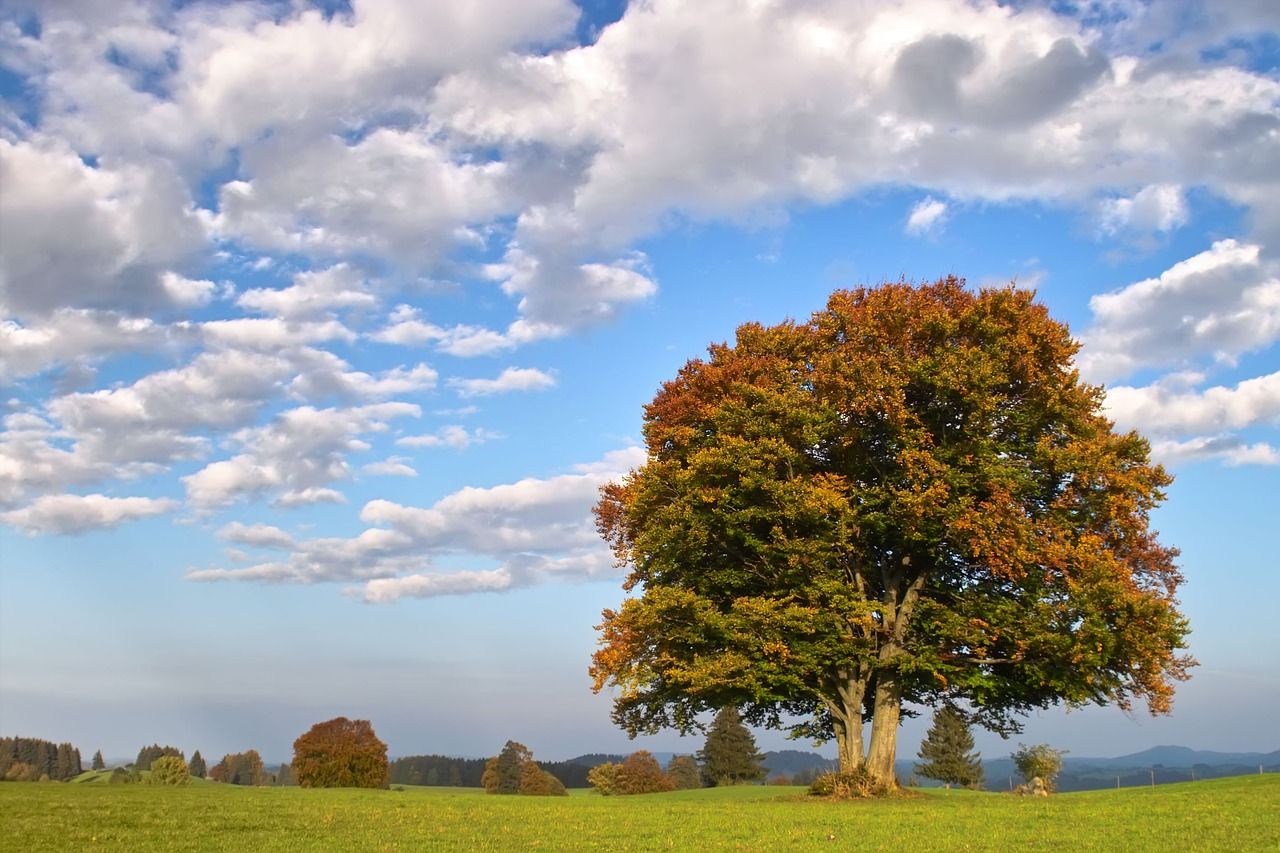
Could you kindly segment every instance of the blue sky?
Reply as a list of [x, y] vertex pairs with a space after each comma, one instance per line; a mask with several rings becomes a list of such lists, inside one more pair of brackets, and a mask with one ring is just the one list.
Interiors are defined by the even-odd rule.
[[[1081, 373], [1108, 388], [1107, 406], [1120, 427], [1141, 429], [1177, 478], [1154, 523], [1181, 550], [1197, 668], [1166, 719], [1105, 709], [1036, 714], [1022, 737], [1087, 754], [1119, 754], [1166, 742], [1219, 750], [1277, 749], [1269, 717], [1280, 698], [1273, 519], [1280, 461], [1280, 126], [1279, 19], [1273, 3], [806, 3], [494, 3], [481, 15], [463, 3], [6, 3], [0, 21], [0, 381], [5, 387], [0, 459], [0, 729], [127, 756], [154, 740], [215, 756], [252, 747], [277, 760], [312, 722], [338, 715], [369, 718], [394, 753], [488, 754], [515, 737], [546, 758], [630, 747], [585, 676], [600, 610], [622, 600], [621, 580], [588, 516], [598, 487], [637, 464], [641, 410], [663, 380], [742, 323], [808, 316], [837, 287], [962, 275], [972, 284], [1029, 285], [1082, 342]], [[650, 749], [695, 749], [671, 733], [641, 740]], [[900, 754], [912, 755], [924, 723], [907, 722]], [[796, 745], [762, 731], [768, 748]], [[980, 736], [992, 756], [1009, 747]]]

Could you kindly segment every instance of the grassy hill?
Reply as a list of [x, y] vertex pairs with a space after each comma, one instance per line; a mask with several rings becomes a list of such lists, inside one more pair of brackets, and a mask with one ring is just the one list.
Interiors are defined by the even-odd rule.
[[756, 786], [607, 799], [585, 791], [566, 798], [497, 797], [471, 789], [423, 788], [381, 791], [248, 788], [210, 784], [191, 788], [160, 788], [142, 785], [0, 784], [0, 809], [6, 845], [21, 839], [22, 851], [82, 849], [125, 850], [418, 850], [648, 850], [652, 849], [761, 850], [903, 849], [908, 850], [1276, 850], [1280, 842], [1280, 774], [1145, 788], [1061, 794], [1044, 800], [965, 791], [930, 791], [910, 798], [836, 804], [803, 796], [799, 789]]

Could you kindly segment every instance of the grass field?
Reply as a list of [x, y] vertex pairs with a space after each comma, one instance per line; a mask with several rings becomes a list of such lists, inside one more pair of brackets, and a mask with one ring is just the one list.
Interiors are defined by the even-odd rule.
[[568, 798], [494, 797], [472, 789], [422, 788], [383, 791], [246, 788], [210, 784], [184, 788], [90, 784], [0, 783], [0, 850], [98, 850], [357, 851], [426, 850], [895, 850], [1096, 850], [1121, 851], [1280, 850], [1280, 776], [1270, 775], [1132, 789], [1061, 794], [1044, 800], [962, 791], [929, 791], [917, 797], [883, 801], [832, 803], [805, 797], [797, 788], [747, 787], [612, 798], [576, 791]]

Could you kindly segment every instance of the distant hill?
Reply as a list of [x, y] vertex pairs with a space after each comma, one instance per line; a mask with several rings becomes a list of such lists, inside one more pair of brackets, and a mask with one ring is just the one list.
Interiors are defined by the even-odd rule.
[[[1110, 758], [1066, 756], [1057, 788], [1062, 791], [1090, 790], [1117, 787], [1131, 787], [1153, 784], [1160, 784], [1245, 775], [1257, 773], [1260, 765], [1268, 773], [1280, 772], [1280, 751], [1265, 753], [1233, 753], [1198, 750], [1180, 746], [1159, 746], [1136, 753]], [[771, 779], [815, 770], [820, 772], [834, 768], [834, 759], [810, 750], [777, 750], [764, 753], [764, 763]], [[985, 788], [1002, 790], [1020, 781], [1012, 760], [1006, 756], [984, 759]], [[599, 764], [624, 760], [625, 754], [589, 753], [566, 760], [563, 764], [590, 768]], [[905, 785], [914, 775], [914, 758], [902, 758], [895, 764], [899, 778]], [[673, 755], [688, 753], [656, 752], [654, 757], [665, 766]], [[921, 786], [932, 787], [940, 784], [926, 779], [915, 779]]]

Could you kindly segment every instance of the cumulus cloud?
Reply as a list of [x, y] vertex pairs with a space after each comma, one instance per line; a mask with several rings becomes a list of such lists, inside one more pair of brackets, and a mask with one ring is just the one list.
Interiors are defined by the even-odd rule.
[[932, 233], [935, 229], [940, 227], [947, 213], [947, 204], [931, 197], [927, 197], [914, 205], [908, 216], [905, 227], [906, 234], [921, 235]]
[[148, 318], [129, 317], [115, 312], [87, 309], [59, 308], [49, 315], [29, 324], [0, 319], [0, 381], [8, 381], [38, 374], [55, 367], [84, 362], [91, 362], [116, 354], [150, 350], [161, 346], [168, 338], [167, 329]]
[[497, 377], [492, 379], [478, 378], [473, 379], [451, 378], [447, 384], [462, 397], [486, 396], [521, 391], [536, 391], [555, 387], [556, 383], [554, 376], [535, 368], [512, 368], [507, 368]]
[[217, 535], [224, 540], [260, 548], [271, 548], [286, 549], [292, 547], [294, 543], [293, 537], [287, 532], [277, 527], [260, 523], [246, 525], [240, 522], [232, 522], [220, 529]]
[[418, 448], [447, 447], [457, 449], [464, 449], [474, 444], [480, 444], [502, 437], [499, 433], [481, 428], [469, 430], [461, 425], [453, 424], [443, 426], [433, 433], [399, 437], [395, 443], [400, 446]]
[[1176, 264], [1155, 278], [1143, 280], [1118, 290], [1092, 297], [1089, 303], [1095, 319], [1083, 336], [1084, 351], [1080, 360], [1081, 370], [1093, 381], [1104, 381], [1125, 376], [1145, 366], [1181, 366], [1201, 355], [1226, 360], [1280, 341], [1280, 275], [1275, 264], [1262, 261], [1259, 246], [1228, 239], [1215, 242], [1211, 248]]
[[1280, 450], [1266, 442], [1249, 443], [1236, 436], [1222, 436], [1198, 437], [1186, 440], [1165, 440], [1152, 442], [1152, 457], [1166, 465], [1176, 465], [1188, 462], [1208, 460], [1221, 460], [1232, 466], [1247, 465], [1280, 465]]
[[1145, 187], [1132, 196], [1103, 200], [1100, 205], [1101, 228], [1109, 234], [1124, 230], [1167, 232], [1184, 225], [1189, 218], [1189, 210], [1181, 187], [1169, 184], [1158, 184]]
[[189, 503], [205, 511], [260, 494], [277, 494], [277, 505], [290, 507], [342, 498], [328, 484], [349, 478], [351, 471], [346, 455], [370, 449], [359, 436], [388, 430], [387, 420], [419, 416], [420, 408], [404, 402], [390, 402], [345, 409], [316, 409], [307, 405], [282, 412], [267, 425], [238, 431], [232, 438], [243, 450], [231, 458], [214, 462], [183, 479]]
[[239, 318], [209, 321], [200, 324], [199, 330], [205, 341], [212, 346], [234, 347], [245, 349], [272, 350], [284, 347], [338, 341], [354, 342], [357, 335], [337, 320], [294, 321], [276, 317], [264, 318]]
[[241, 294], [237, 300], [237, 305], [254, 312], [289, 319], [302, 319], [325, 315], [335, 310], [371, 309], [377, 305], [377, 298], [364, 288], [365, 278], [348, 264], [339, 264], [327, 269], [301, 272], [296, 275], [291, 286], [280, 289], [250, 289]]
[[[425, 597], [511, 589], [553, 578], [589, 578], [612, 571], [612, 557], [598, 537], [591, 512], [602, 485], [623, 475], [645, 452], [640, 448], [629, 448], [580, 466], [572, 473], [545, 478], [530, 478], [486, 488], [465, 487], [426, 507], [412, 507], [385, 500], [369, 501], [361, 511], [360, 520], [373, 526], [351, 539], [321, 538], [297, 542], [287, 558], [244, 567], [192, 570], [187, 578], [200, 581], [233, 580], [286, 583], [312, 583], [326, 581], [361, 581], [369, 584], [354, 593], [372, 602], [387, 602], [402, 597]], [[445, 556], [491, 564], [490, 568], [459, 571], [434, 571], [433, 561]]]
[[446, 328], [424, 321], [419, 310], [409, 305], [399, 305], [388, 319], [387, 325], [371, 335], [371, 339], [384, 343], [410, 346], [431, 343], [442, 352], [459, 357], [469, 357], [489, 355], [516, 347], [517, 341], [508, 335], [479, 326], [459, 324]]
[[138, 497], [115, 498], [97, 494], [81, 495], [71, 494], [44, 495], [23, 508], [0, 513], [0, 521], [33, 534], [72, 534], [89, 530], [111, 528], [126, 522], [173, 511], [179, 505], [175, 500]]
[[1214, 433], [1230, 430], [1239, 430], [1258, 425], [1280, 425], [1280, 371], [1268, 375], [1243, 381], [1232, 387], [1216, 386], [1201, 390], [1185, 390], [1162, 383], [1141, 387], [1118, 386], [1108, 389], [1105, 406], [1108, 415], [1123, 429], [1138, 429], [1148, 434], [1173, 435], [1192, 433]]
[[392, 456], [378, 462], [368, 463], [361, 467], [362, 472], [376, 476], [394, 476], [417, 477], [417, 471], [410, 465], [406, 463], [410, 462], [406, 457]]
[[184, 184], [169, 166], [155, 161], [112, 166], [88, 166], [64, 140], [42, 134], [16, 140], [0, 137], [0, 220], [3, 224], [4, 251], [0, 255], [0, 305], [14, 316], [30, 320], [66, 308], [117, 308], [142, 317], [167, 307], [186, 306], [199, 299], [200, 284], [176, 277], [168, 270], [195, 254], [204, 244], [203, 230]]

